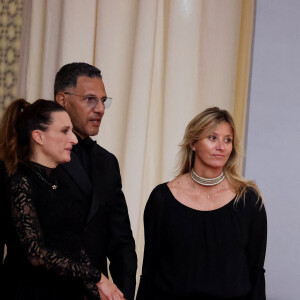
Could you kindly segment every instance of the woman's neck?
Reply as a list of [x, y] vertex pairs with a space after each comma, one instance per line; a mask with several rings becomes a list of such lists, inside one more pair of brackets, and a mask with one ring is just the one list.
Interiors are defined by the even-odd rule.
[[57, 167], [57, 163], [51, 159], [42, 155], [32, 154], [29, 159], [31, 161], [46, 167], [53, 169]]
[[222, 174], [223, 170], [222, 168], [197, 168], [197, 166], [194, 166], [193, 169], [195, 173], [199, 176], [200, 176], [204, 178], [215, 178]]

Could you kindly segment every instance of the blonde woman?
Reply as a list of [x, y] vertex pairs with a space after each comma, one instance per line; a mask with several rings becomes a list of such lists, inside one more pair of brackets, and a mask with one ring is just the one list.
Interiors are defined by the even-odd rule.
[[264, 260], [266, 248], [267, 228], [266, 212], [259, 189], [255, 183], [240, 176], [237, 171], [238, 161], [240, 152], [233, 119], [227, 111], [215, 107], [207, 109], [191, 120], [186, 129], [181, 147], [178, 172], [178, 176], [170, 182], [159, 185], [152, 191], [146, 206], [144, 215], [145, 237], [145, 247], [142, 274], [138, 292], [137, 300], [151, 299], [178, 300], [215, 300], [219, 299], [238, 300], [265, 300]]

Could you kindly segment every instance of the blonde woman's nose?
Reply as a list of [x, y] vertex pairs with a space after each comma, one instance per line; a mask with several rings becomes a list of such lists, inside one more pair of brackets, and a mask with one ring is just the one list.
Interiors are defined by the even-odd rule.
[[219, 139], [217, 142], [217, 149], [224, 150], [225, 144], [225, 142], [224, 141]]

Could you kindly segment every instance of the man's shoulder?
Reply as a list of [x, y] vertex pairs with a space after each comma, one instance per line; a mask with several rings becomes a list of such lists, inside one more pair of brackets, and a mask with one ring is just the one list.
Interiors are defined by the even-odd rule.
[[93, 154], [94, 154], [98, 155], [102, 157], [106, 160], [111, 160], [115, 162], [117, 162], [118, 161], [115, 155], [109, 151], [98, 144], [95, 143], [95, 146], [93, 148], [92, 157], [93, 159]]
[[114, 156], [114, 154], [113, 154], [109, 151], [103, 147], [96, 143], [95, 142], [94, 149], [95, 150], [104, 155], [111, 156], [115, 157]]

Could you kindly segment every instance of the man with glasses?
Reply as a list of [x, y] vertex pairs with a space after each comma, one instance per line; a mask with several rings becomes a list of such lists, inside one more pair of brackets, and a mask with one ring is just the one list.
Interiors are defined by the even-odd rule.
[[[132, 235], [126, 202], [121, 187], [121, 180], [118, 162], [114, 155], [113, 155], [93, 141], [90, 137], [98, 134], [100, 125], [105, 111], [111, 104], [112, 98], [107, 97], [100, 70], [95, 67], [85, 63], [72, 63], [63, 66], [56, 75], [54, 87], [55, 100], [67, 110], [73, 123], [73, 130], [78, 139], [78, 144], [72, 149], [71, 162], [60, 166], [56, 170], [59, 185], [57, 190], [58, 196], [62, 201], [67, 197], [74, 200], [71, 215], [74, 213], [82, 222], [78, 224], [79, 232], [82, 228], [83, 246], [91, 260], [92, 264], [102, 272], [101, 282], [97, 285], [102, 300], [109, 299], [121, 299], [134, 300], [137, 260], [135, 250], [135, 243]], [[108, 279], [107, 258], [110, 262], [109, 268], [114, 284]], [[119, 291], [125, 295], [123, 297]]]

